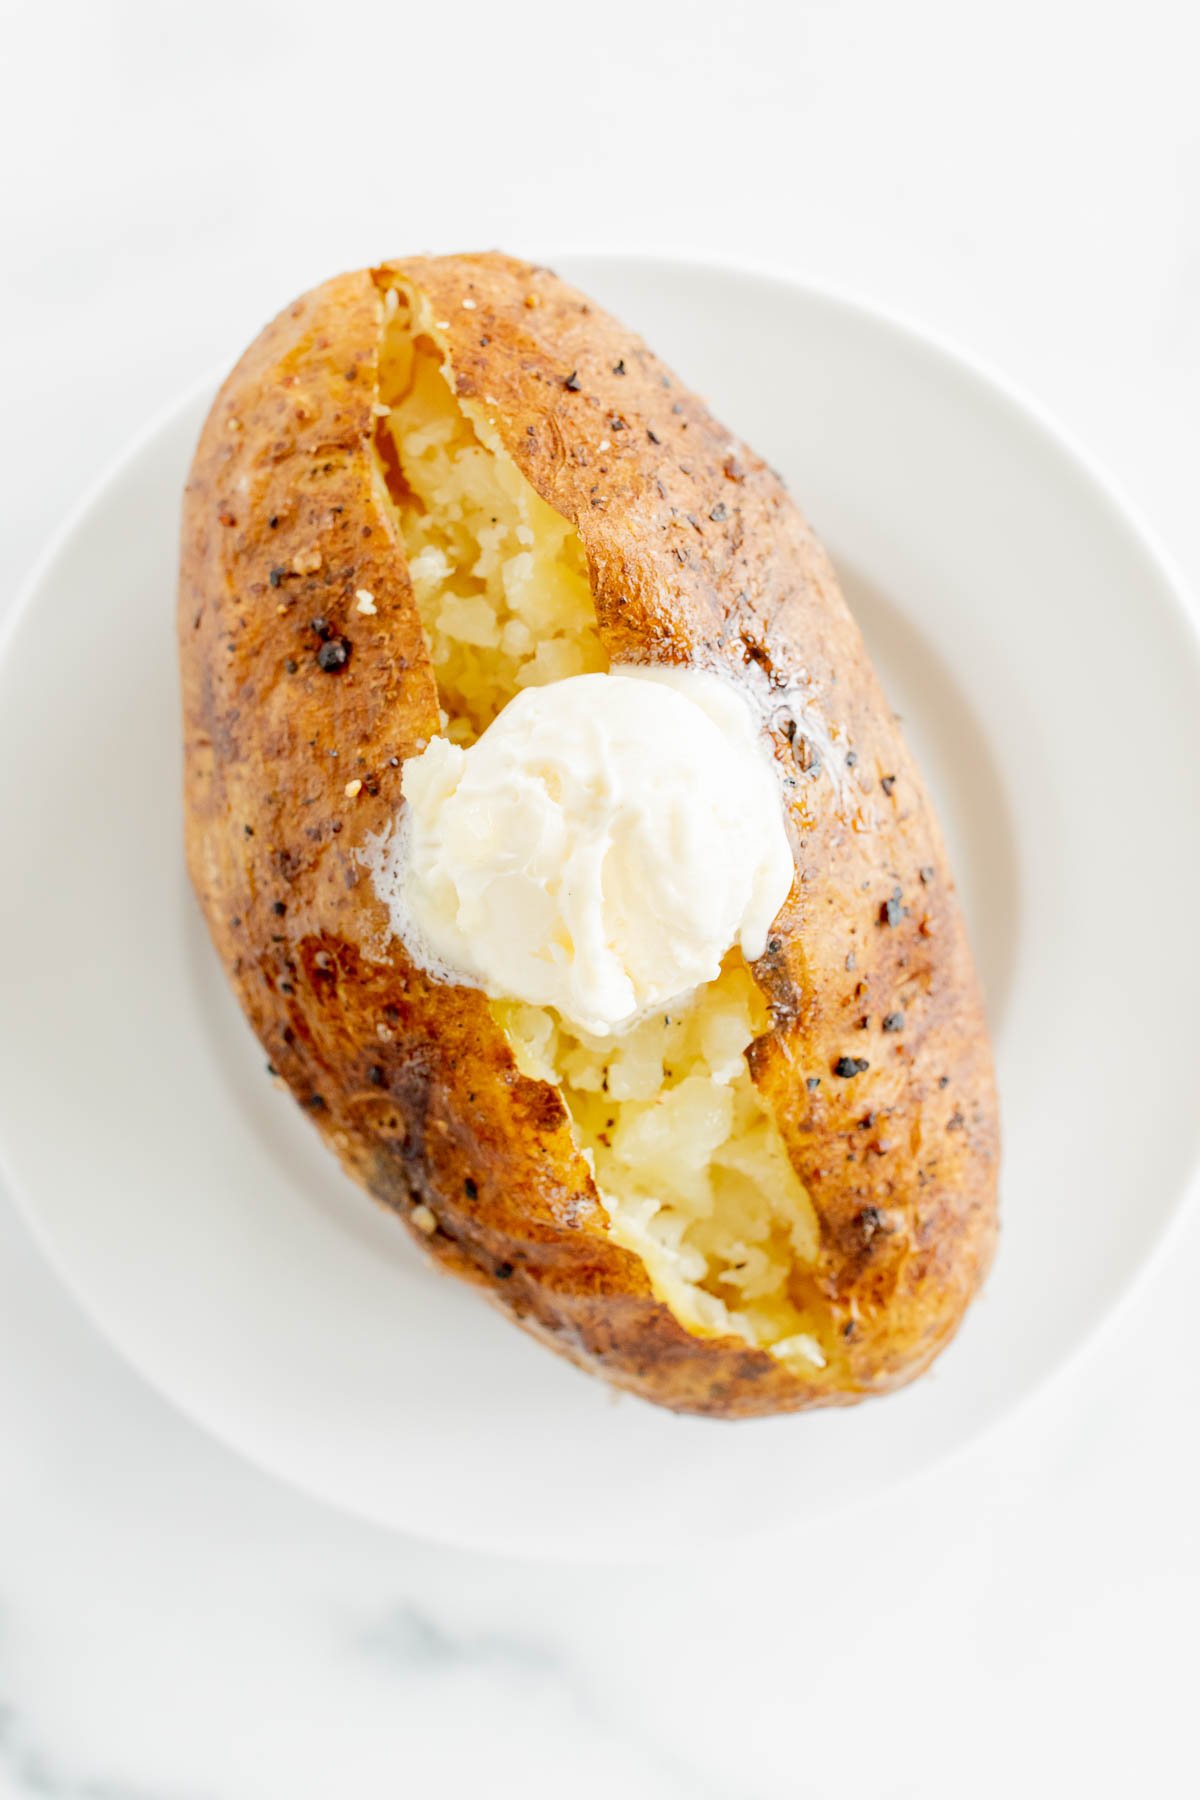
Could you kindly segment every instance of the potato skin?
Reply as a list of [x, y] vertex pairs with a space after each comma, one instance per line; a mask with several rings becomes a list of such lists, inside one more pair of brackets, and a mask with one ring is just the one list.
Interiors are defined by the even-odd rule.
[[[269, 1058], [351, 1175], [405, 1220], [427, 1207], [437, 1230], [415, 1235], [444, 1266], [483, 1285], [521, 1323], [580, 1365], [667, 1408], [729, 1418], [847, 1403], [917, 1376], [951, 1337], [990, 1263], [996, 1231], [997, 1110], [978, 988], [937, 824], [824, 553], [773, 472], [718, 424], [636, 337], [544, 269], [491, 254], [406, 261], [338, 277], [299, 299], [262, 332], [220, 390], [200, 439], [184, 500], [178, 621], [184, 702], [186, 839], [189, 868], [219, 954]], [[608, 1239], [604, 1212], [555, 1090], [521, 1075], [481, 993], [431, 982], [393, 940], [359, 853], [399, 809], [401, 763], [438, 729], [436, 689], [400, 547], [374, 484], [372, 445], [383, 290], [397, 274], [430, 296], [462, 400], [482, 404], [509, 453], [541, 496], [575, 524], [587, 553], [601, 633], [614, 661], [692, 663], [732, 670], [764, 706], [788, 778], [798, 880], [755, 975], [772, 1008], [772, 1029], [751, 1050], [751, 1065], [820, 1217], [822, 1247], [811, 1288], [832, 1319], [836, 1348], [826, 1369], [802, 1376], [736, 1339], [691, 1336], [652, 1295], [643, 1264]], [[344, 667], [322, 668], [322, 643], [349, 647]], [[354, 595], [366, 588], [377, 611], [360, 614]]]

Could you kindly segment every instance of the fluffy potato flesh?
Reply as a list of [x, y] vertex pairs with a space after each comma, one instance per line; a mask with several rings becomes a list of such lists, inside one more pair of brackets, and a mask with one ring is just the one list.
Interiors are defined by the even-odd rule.
[[[552, 1011], [507, 1001], [492, 1003], [523, 1073], [556, 1086], [569, 1112], [577, 1142], [593, 1171], [615, 1241], [641, 1257], [657, 1295], [687, 1329], [700, 1335], [733, 1335], [808, 1370], [825, 1364], [822, 1321], [807, 1273], [820, 1251], [815, 1213], [789, 1159], [773, 1113], [751, 1079], [745, 1052], [768, 1025], [767, 1008], [740, 952], [734, 951], [717, 979], [615, 1039], [603, 1040], [577, 1033]], [[609, 666], [598, 627], [583, 548], [575, 529], [539, 496], [501, 447], [483, 405], [461, 403], [451, 388], [429, 307], [399, 284], [388, 291], [380, 380], [381, 417], [376, 439], [380, 481], [394, 511], [435, 671], [444, 730], [453, 741], [470, 745], [518, 690]]]

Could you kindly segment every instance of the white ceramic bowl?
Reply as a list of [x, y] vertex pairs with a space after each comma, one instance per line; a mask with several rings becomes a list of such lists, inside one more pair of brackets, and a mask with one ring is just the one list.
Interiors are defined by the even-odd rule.
[[344, 1508], [447, 1542], [548, 1556], [643, 1557], [795, 1523], [922, 1472], [1010, 1410], [1080, 1347], [1145, 1268], [1184, 1192], [1197, 1154], [1196, 1031], [1200, 997], [1192, 918], [1200, 891], [1200, 689], [1196, 637], [1176, 578], [1102, 482], [1042, 419], [961, 360], [894, 322], [829, 295], [745, 273], [635, 258], [570, 260], [563, 270], [641, 331], [786, 478], [832, 551], [890, 693], [939, 802], [987, 990], [1004, 1103], [1003, 1246], [987, 1291], [935, 1371], [908, 1392], [843, 1413], [728, 1425], [674, 1417], [613, 1393], [547, 1354], [468, 1290], [429, 1272], [398, 1226], [347, 1183], [289, 1099], [273, 1087], [210, 949], [182, 869], [173, 609], [179, 493], [209, 392], [196, 395], [147, 433], [62, 531], [13, 619], [0, 664], [0, 946], [0, 1141], [5, 1169], [48, 1256], [120, 1351], [187, 1413], [260, 1465]]

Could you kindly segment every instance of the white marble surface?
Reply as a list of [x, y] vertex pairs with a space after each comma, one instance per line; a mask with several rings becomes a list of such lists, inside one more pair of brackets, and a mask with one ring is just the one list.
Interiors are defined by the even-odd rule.
[[[184, 9], [135, 0], [45, 5], [2, 4], [0, 375], [5, 401], [0, 610], [63, 509], [146, 417], [235, 350], [259, 321], [311, 279], [393, 249], [497, 244], [547, 257], [564, 248], [668, 248], [780, 267], [864, 294], [939, 329], [1034, 393], [1108, 467], [1200, 585], [1200, 145], [1196, 11], [1174, 0], [1019, 0], [988, 10], [943, 0], [806, 0], [780, 7], [610, 1], [604, 8], [324, 6], [221, 0]], [[934, 1480], [794, 1540], [664, 1571], [563, 1571], [437, 1551], [337, 1518], [255, 1474], [172, 1415], [81, 1321], [0, 1195], [0, 1800], [316, 1800], [325, 1796], [596, 1795], [946, 1800], [1011, 1793], [1193, 1793], [1200, 1389], [1193, 1321], [1200, 1215], [1100, 1347], [1006, 1430]], [[1146, 1130], [1098, 1095], [1111, 1129]]]

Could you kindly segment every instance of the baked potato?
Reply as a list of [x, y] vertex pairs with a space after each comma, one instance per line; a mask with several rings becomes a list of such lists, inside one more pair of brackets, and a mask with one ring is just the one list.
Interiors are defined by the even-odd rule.
[[[849, 1402], [907, 1383], [948, 1343], [988, 1267], [996, 1237], [997, 1109], [979, 991], [937, 823], [826, 556], [774, 472], [726, 430], [638, 338], [544, 268], [491, 253], [398, 261], [332, 279], [295, 302], [261, 333], [224, 384], [205, 423], [184, 497], [179, 605], [188, 866], [217, 950], [269, 1060], [352, 1177], [400, 1217], [441, 1266], [480, 1285], [519, 1322], [581, 1367], [664, 1407], [730, 1419]], [[757, 962], [731, 951], [716, 979], [613, 1042], [586, 1038], [549, 1011], [432, 977], [391, 933], [367, 857], [400, 813], [402, 766], [439, 732], [470, 745], [521, 687], [621, 665], [662, 663], [725, 671], [757, 708], [785, 790], [796, 880]]]

